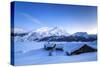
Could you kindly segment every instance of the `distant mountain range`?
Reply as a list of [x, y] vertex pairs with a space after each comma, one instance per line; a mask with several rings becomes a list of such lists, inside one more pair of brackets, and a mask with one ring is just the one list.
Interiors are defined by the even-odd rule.
[[20, 42], [19, 38], [20, 39], [23, 41], [27, 40], [32, 41], [92, 41], [97, 40], [97, 35], [95, 34], [89, 34], [86, 32], [77, 32], [73, 34], [71, 34], [67, 33], [64, 29], [57, 27], [52, 28], [46, 27], [42, 27], [44, 28], [40, 28], [33, 31], [27, 32], [21, 30], [21, 32], [19, 29], [19, 32], [17, 28], [17, 32], [15, 28], [11, 33], [11, 36], [18, 39]]

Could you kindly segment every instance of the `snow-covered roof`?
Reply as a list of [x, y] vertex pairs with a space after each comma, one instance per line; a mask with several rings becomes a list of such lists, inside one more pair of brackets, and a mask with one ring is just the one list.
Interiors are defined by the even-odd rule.
[[79, 49], [80, 48], [85, 44], [81, 43], [71, 42], [73, 43], [70, 43], [64, 44], [63, 48], [66, 53], [66, 50], [69, 54], [70, 53], [74, 51]]

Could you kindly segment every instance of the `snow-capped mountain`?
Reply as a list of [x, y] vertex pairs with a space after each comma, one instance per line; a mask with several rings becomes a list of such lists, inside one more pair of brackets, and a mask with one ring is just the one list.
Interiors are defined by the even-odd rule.
[[88, 38], [89, 36], [90, 35], [86, 32], [77, 32], [73, 34], [72, 35], [72, 36], [76, 36]]
[[70, 35], [63, 29], [58, 27], [51, 28], [47, 27], [42, 27], [44, 28], [40, 28], [35, 31], [37, 33], [44, 36], [44, 37], [47, 36], [62, 36], [62, 35], [66, 36]]
[[28, 39], [30, 40], [39, 39], [44, 37], [57, 36], [69, 36], [69, 32], [68, 34], [64, 29], [56, 27], [52, 28], [47, 27], [43, 27], [38, 29], [37, 29], [34, 31], [30, 32], [27, 36]]
[[[16, 32], [18, 33], [14, 33], [15, 37], [17, 34], [18, 38], [15, 38], [19, 40], [18, 41], [22, 40], [20, 41], [27, 41], [25, 40], [32, 41], [93, 41], [97, 39], [97, 36], [96, 38], [97, 35], [90, 35], [86, 32], [77, 32], [73, 34], [70, 34], [65, 31], [65, 29], [57, 27], [51, 27], [53, 28], [45, 27], [41, 27], [43, 28], [39, 28], [35, 30], [29, 31], [31, 32], [25, 32], [27, 33], [23, 32], [22, 33], [22, 29], [21, 32], [19, 31]], [[20, 32], [20, 35], [19, 33]]]
[[12, 28], [11, 31], [11, 36], [15, 36], [14, 37], [16, 36], [21, 37], [28, 34], [28, 32], [21, 28]]

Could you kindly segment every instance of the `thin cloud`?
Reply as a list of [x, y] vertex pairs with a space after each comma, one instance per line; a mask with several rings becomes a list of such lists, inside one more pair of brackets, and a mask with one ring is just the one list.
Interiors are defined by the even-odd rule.
[[22, 15], [28, 19], [30, 21], [34, 23], [39, 25], [43, 25], [43, 23], [38, 19], [29, 14], [25, 13], [21, 13], [21, 15]]

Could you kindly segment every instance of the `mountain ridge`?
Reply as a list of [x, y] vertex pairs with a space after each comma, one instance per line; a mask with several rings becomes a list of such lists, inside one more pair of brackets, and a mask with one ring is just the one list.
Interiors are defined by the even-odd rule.
[[[28, 32], [24, 33], [26, 32], [21, 33], [23, 32], [20, 33], [19, 31], [19, 35], [16, 36], [18, 36], [23, 34], [23, 36], [19, 36], [23, 38], [20, 38], [24, 40], [25, 38], [25, 40], [34, 41], [67, 41], [65, 40], [70, 41], [74, 41], [72, 40], [77, 41], [92, 41], [97, 39], [97, 35], [95, 34], [91, 34], [91, 35], [86, 32], [78, 32], [71, 34], [70, 34], [63, 29], [58, 27], [48, 28], [50, 27], [44, 27]], [[14, 32], [13, 34], [15, 34]], [[18, 34], [17, 32], [16, 34]], [[14, 37], [16, 37], [15, 35]]]

